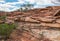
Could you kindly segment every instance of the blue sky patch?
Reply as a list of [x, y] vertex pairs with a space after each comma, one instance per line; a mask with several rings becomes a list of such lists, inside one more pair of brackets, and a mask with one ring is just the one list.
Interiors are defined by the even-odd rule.
[[60, 6], [60, 0], [0, 0], [0, 11], [9, 11], [7, 12], [13, 11], [20, 8], [23, 4], [25, 4], [29, 3], [34, 5], [33, 8], [40, 8], [50, 6]]
[[5, 2], [18, 2], [18, 0], [5, 0]]

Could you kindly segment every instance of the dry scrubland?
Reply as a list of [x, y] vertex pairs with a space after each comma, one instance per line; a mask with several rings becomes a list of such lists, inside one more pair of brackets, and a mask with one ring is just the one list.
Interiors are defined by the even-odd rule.
[[[60, 41], [60, 6], [52, 6], [52, 7], [43, 8], [41, 9], [40, 7], [39, 9], [32, 9], [27, 11], [29, 11], [21, 12], [18, 9], [17, 11], [13, 11], [13, 12], [0, 12], [0, 16], [5, 16], [0, 18], [1, 20], [0, 20], [0, 23], [1, 24], [0, 27], [1, 29], [0, 30], [3, 29], [4, 31], [2, 31], [3, 33], [0, 32], [0, 33], [3, 34], [4, 36], [0, 35], [1, 38], [2, 38], [2, 40], [5, 39], [6, 41]], [[8, 33], [6, 34], [6, 32]], [[10, 31], [8, 32], [8, 31]], [[3, 14], [2, 14], [3, 13]], [[3, 27], [2, 26], [3, 26]], [[10, 32], [10, 33], [9, 33]], [[7, 37], [6, 36], [7, 36]], [[5, 38], [4, 38], [5, 37]]]

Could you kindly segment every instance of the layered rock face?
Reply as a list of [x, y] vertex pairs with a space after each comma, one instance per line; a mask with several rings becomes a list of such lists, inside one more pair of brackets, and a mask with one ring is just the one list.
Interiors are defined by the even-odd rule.
[[18, 23], [18, 26], [15, 31], [13, 31], [9, 39], [6, 40], [9, 41], [60, 41], [60, 6], [52, 6], [54, 7], [49, 7], [41, 9], [36, 9], [30, 10], [26, 12], [20, 12], [18, 11], [12, 12], [9, 14], [8, 15], [7, 19], [10, 20], [11, 20]]

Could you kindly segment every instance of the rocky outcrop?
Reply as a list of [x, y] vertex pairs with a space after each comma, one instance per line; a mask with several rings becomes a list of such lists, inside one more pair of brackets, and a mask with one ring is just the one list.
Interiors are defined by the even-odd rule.
[[10, 22], [17, 22], [18, 24], [18, 26], [15, 31], [13, 31], [10, 37], [8, 37], [10, 38], [6, 40], [9, 41], [60, 41], [60, 32], [59, 34], [60, 30], [59, 32], [60, 26], [60, 6], [53, 6], [51, 7], [44, 8], [40, 9], [37, 9], [29, 10], [25, 12], [21, 12], [17, 11], [11, 12], [9, 13], [6, 19], [11, 20], [13, 20]]

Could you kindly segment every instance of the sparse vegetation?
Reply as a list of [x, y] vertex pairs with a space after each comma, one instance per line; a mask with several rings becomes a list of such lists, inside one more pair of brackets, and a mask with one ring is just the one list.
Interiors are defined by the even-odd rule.
[[0, 36], [4, 36], [8, 37], [15, 27], [15, 24], [9, 24], [3, 23], [5, 24], [0, 24]]
[[24, 12], [32, 8], [33, 6], [33, 4], [26, 3], [28, 4], [23, 4], [21, 8], [20, 7], [20, 11], [24, 11]]
[[6, 18], [5, 14], [4, 16], [0, 16], [0, 20], [5, 20]]

